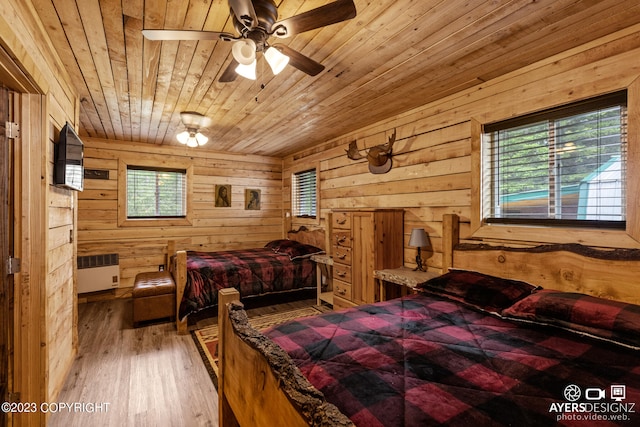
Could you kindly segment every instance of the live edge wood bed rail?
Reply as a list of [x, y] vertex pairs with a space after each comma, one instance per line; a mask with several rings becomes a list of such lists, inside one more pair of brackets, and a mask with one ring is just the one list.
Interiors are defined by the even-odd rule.
[[325, 401], [324, 396], [308, 382], [298, 369], [291, 365], [285, 351], [251, 327], [242, 306], [238, 301], [239, 295], [237, 290], [230, 288], [220, 290], [218, 326], [219, 336], [218, 352], [220, 365], [218, 383], [219, 407], [219, 423], [220, 427], [237, 426], [254, 426], [259, 427], [284, 426], [291, 427], [315, 425], [322, 426], [353, 426], [352, 422], [333, 405]]
[[[304, 426], [313, 425], [336, 426], [353, 424], [332, 405], [326, 402], [321, 394], [294, 368], [287, 363], [279, 347], [250, 327], [235, 289], [221, 290], [219, 298], [219, 340], [218, 349], [220, 366], [218, 384], [220, 426]], [[488, 274], [525, 281], [551, 289], [580, 293], [640, 304], [640, 249], [611, 250], [599, 250], [576, 245], [546, 245], [533, 248], [511, 248], [499, 246], [459, 244], [457, 215], [445, 215], [443, 219], [443, 273], [452, 267], [479, 271]]]

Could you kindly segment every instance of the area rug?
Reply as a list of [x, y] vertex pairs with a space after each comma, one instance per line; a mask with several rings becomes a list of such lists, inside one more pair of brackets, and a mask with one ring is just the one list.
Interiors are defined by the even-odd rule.
[[[218, 324], [199, 329], [191, 332], [192, 336], [194, 340], [213, 383], [217, 389], [218, 367], [217, 362]], [[255, 328], [262, 331], [272, 326], [280, 324], [290, 320], [305, 317], [314, 316], [330, 310], [328, 307], [311, 306], [302, 308], [294, 309], [271, 314], [249, 317], [250, 324]]]

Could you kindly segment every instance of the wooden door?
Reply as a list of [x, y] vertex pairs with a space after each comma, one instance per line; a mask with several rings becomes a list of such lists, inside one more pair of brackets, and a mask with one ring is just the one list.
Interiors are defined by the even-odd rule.
[[[0, 177], [1, 181], [0, 186], [0, 274], [2, 278], [2, 284], [0, 288], [0, 394], [3, 402], [9, 401], [8, 390], [8, 381], [10, 322], [10, 301], [13, 289], [13, 280], [8, 270], [7, 261], [11, 255], [11, 240], [12, 221], [11, 208], [11, 180], [10, 165], [11, 153], [9, 141], [6, 135], [5, 124], [9, 119], [9, 92], [5, 87], [0, 87]], [[4, 411], [0, 411], [0, 426], [7, 426], [7, 415]]]

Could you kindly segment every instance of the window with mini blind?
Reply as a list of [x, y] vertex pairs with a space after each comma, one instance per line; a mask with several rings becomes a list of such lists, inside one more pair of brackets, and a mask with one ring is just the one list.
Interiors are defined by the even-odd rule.
[[126, 171], [127, 219], [153, 219], [182, 218], [186, 217], [186, 188], [187, 176], [185, 170], [165, 169], [133, 166], [129, 165]]
[[315, 168], [298, 172], [292, 174], [292, 206], [293, 216], [299, 218], [316, 218], [317, 202], [317, 173]]
[[616, 228], [624, 230], [626, 222], [627, 97], [623, 91], [550, 110], [483, 126], [482, 143], [482, 216], [485, 223]]

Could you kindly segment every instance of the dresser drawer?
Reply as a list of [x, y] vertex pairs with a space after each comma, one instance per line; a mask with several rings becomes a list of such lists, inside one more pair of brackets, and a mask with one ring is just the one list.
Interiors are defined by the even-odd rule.
[[343, 246], [333, 246], [333, 259], [334, 263], [339, 263], [349, 265], [351, 265], [351, 248]]
[[334, 230], [333, 232], [332, 241], [333, 245], [347, 247], [351, 247], [351, 230]]
[[352, 266], [338, 263], [334, 263], [333, 272], [335, 278], [345, 282], [346, 283], [352, 283], [351, 272], [351, 267]]
[[336, 296], [344, 299], [351, 300], [352, 296], [352, 290], [351, 285], [343, 282], [339, 280], [334, 279], [333, 286], [333, 290], [334, 296]]
[[332, 215], [332, 224], [333, 228], [346, 229], [351, 229], [351, 212], [334, 212]]

